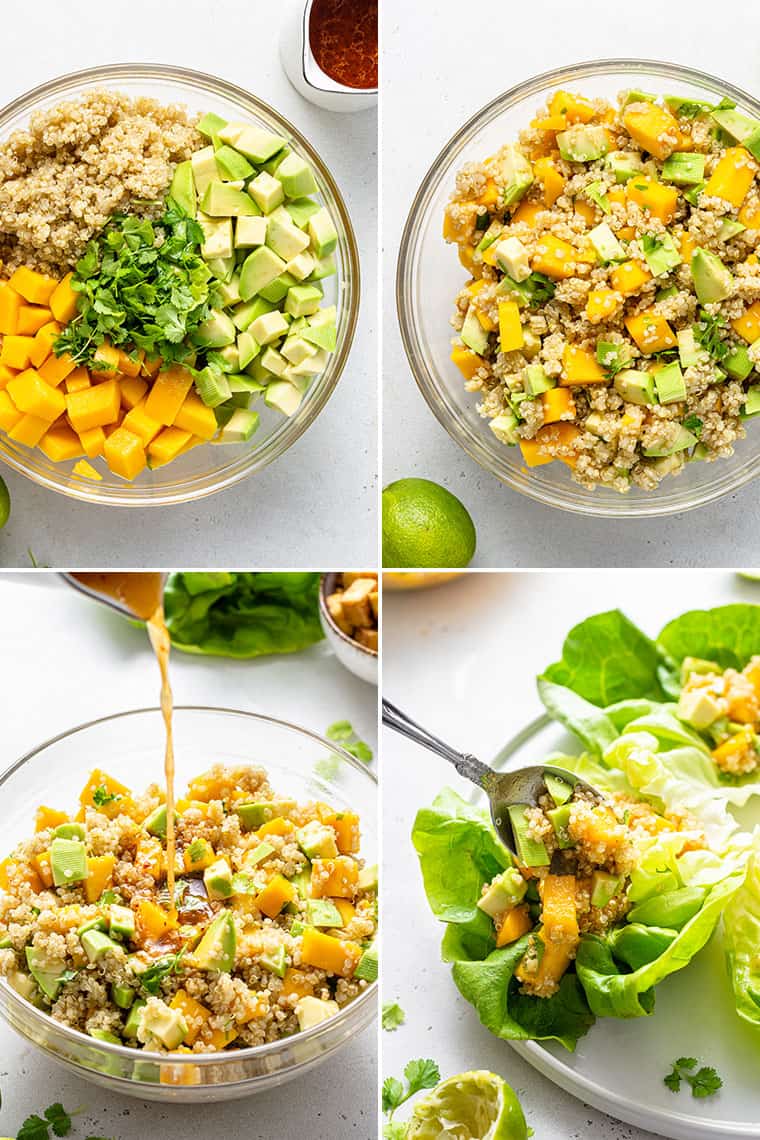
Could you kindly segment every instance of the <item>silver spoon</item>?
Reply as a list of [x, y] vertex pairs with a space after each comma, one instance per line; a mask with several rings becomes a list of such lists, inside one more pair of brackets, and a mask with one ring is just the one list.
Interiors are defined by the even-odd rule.
[[[73, 573], [66, 572], [58, 575], [66, 584], [85, 596], [114, 610], [118, 613], [132, 620], [145, 620], [137, 614], [128, 606], [112, 595], [103, 592], [83, 582]], [[160, 573], [160, 593], [162, 597], [165, 583], [168, 576], [166, 573]]]
[[510, 772], [499, 773], [477, 759], [474, 755], [460, 752], [445, 743], [415, 722], [390, 702], [382, 699], [382, 722], [393, 730], [436, 753], [451, 763], [460, 775], [476, 784], [488, 797], [492, 821], [497, 834], [506, 847], [514, 854], [518, 854], [509, 808], [513, 806], [535, 807], [547, 790], [545, 779], [547, 774], [564, 782], [574, 791], [579, 788], [589, 797], [601, 803], [603, 796], [597, 789], [568, 770], [555, 765], [530, 766]]

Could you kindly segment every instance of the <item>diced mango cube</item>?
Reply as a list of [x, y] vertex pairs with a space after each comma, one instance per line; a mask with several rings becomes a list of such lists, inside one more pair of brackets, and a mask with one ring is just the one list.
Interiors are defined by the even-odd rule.
[[55, 387], [74, 371], [76, 367], [75, 361], [67, 352], [59, 356], [49, 355], [39, 369], [39, 373], [46, 383]]
[[629, 104], [622, 116], [624, 125], [630, 136], [645, 150], [660, 160], [664, 160], [676, 150], [680, 142], [680, 134], [677, 120], [667, 109], [654, 103], [644, 102], [634, 102]]
[[29, 336], [13, 335], [4, 335], [0, 352], [0, 363], [19, 370], [23, 370], [29, 367], [34, 338]]
[[29, 335], [34, 336], [40, 328], [52, 319], [52, 315], [49, 309], [42, 307], [22, 305], [19, 310], [18, 315], [16, 332], [20, 335]]
[[523, 223], [531, 228], [535, 228], [537, 215], [547, 208], [544, 204], [533, 201], [524, 200], [519, 203], [517, 208], [511, 217], [511, 223]]
[[655, 181], [638, 176], [633, 176], [626, 185], [626, 191], [628, 199], [636, 204], [644, 211], [659, 219], [665, 225], [669, 224], [675, 214], [678, 201], [678, 190], [672, 186], [667, 186]]
[[175, 418], [174, 425], [184, 431], [188, 431], [206, 440], [210, 440], [216, 434], [218, 427], [213, 410], [205, 405], [195, 391], [190, 391]]
[[760, 337], [760, 301], [756, 301], [745, 310], [742, 316], [731, 321], [732, 328], [747, 342], [752, 343]]
[[65, 398], [62, 394], [45, 382], [35, 370], [27, 369], [8, 382], [7, 390], [17, 408], [23, 412], [32, 414], [51, 423], [66, 410]]
[[557, 169], [553, 160], [548, 157], [541, 157], [534, 165], [534, 173], [543, 186], [544, 201], [547, 207], [553, 206], [559, 196], [563, 193], [565, 185], [565, 178]]
[[620, 305], [620, 299], [614, 290], [606, 288], [598, 288], [590, 291], [587, 298], [586, 313], [588, 320], [592, 323], [598, 323], [613, 315]]
[[483, 364], [483, 359], [478, 355], [463, 345], [455, 345], [452, 350], [451, 355], [451, 359], [458, 368], [466, 380], [472, 379], [476, 372]]
[[180, 409], [193, 384], [193, 377], [190, 371], [178, 365], [173, 365], [158, 374], [146, 400], [146, 413], [152, 418], [168, 426], [173, 424]]
[[498, 305], [500, 344], [501, 351], [505, 353], [523, 348], [524, 343], [524, 335], [518, 305], [513, 301], [502, 301]]
[[91, 374], [95, 379], [106, 380], [113, 378], [118, 371], [119, 359], [119, 351], [107, 341], [96, 348], [91, 367]]
[[575, 464], [574, 444], [580, 434], [579, 429], [572, 423], [563, 422], [543, 426], [534, 438], [521, 440], [519, 446], [527, 466], [532, 467], [548, 464], [557, 458], [572, 468]]
[[0, 334], [7, 335], [14, 335], [18, 332], [17, 323], [22, 300], [20, 296], [6, 281], [0, 284]]
[[665, 318], [655, 313], [650, 309], [643, 312], [626, 318], [625, 323], [627, 330], [641, 352], [647, 355], [677, 346], [677, 340], [670, 326]]
[[78, 432], [84, 452], [89, 458], [94, 458], [102, 455], [104, 451], [106, 438], [105, 433], [101, 426]]
[[142, 441], [139, 437], [123, 427], [119, 427], [107, 437], [104, 449], [104, 457], [111, 471], [125, 479], [132, 480], [145, 468], [147, 460]]
[[6, 391], [0, 391], [0, 429], [10, 432], [22, 418], [23, 414], [15, 406]]
[[743, 147], [732, 147], [725, 150], [704, 188], [705, 195], [716, 197], [728, 202], [735, 207], [741, 206], [753, 182], [759, 167], [749, 152]]
[[650, 272], [641, 262], [630, 260], [617, 265], [611, 272], [610, 278], [613, 289], [625, 296], [629, 296], [639, 291], [651, 278]]
[[18, 373], [16, 370], [12, 369], [5, 365], [0, 365], [0, 392], [6, 389], [8, 384]]
[[128, 410], [122, 422], [123, 427], [139, 437], [146, 448], [151, 441], [161, 430], [163, 425], [157, 421], [150, 418], [145, 412], [145, 400]]
[[560, 382], [564, 386], [577, 385], [585, 385], [606, 382], [606, 378], [593, 352], [580, 346], [567, 344], [563, 352], [563, 376]]
[[81, 458], [74, 466], [72, 470], [73, 474], [97, 481], [102, 481], [102, 476], [90, 463]]
[[50, 426], [50, 421], [27, 413], [23, 415], [8, 433], [9, 437], [15, 441], [31, 447], [36, 447]]
[[145, 355], [144, 350], [140, 349], [133, 352], [133, 354], [128, 354], [122, 350], [118, 350], [118, 370], [124, 376], [132, 378], [139, 376], [141, 371], [143, 361]]
[[587, 225], [591, 226], [595, 225], [597, 214], [597, 207], [590, 202], [579, 199], [574, 200], [574, 212], [578, 215], [583, 218]]
[[117, 379], [112, 379], [75, 393], [68, 394], [65, 398], [68, 415], [75, 430], [80, 433], [94, 427], [102, 427], [116, 422], [119, 416], [120, 406], [120, 393]]
[[86, 367], [82, 366], [78, 366], [65, 378], [64, 385], [67, 393], [71, 393], [80, 391], [91, 386], [90, 376]]
[[561, 421], [564, 415], [574, 416], [576, 411], [574, 399], [568, 388], [557, 387], [541, 393], [544, 416], [544, 423], [548, 424]]
[[140, 403], [148, 390], [148, 383], [137, 375], [133, 377], [125, 376], [120, 380], [121, 401], [123, 406], [128, 409], [132, 409]]
[[158, 436], [154, 438], [148, 446], [148, 455], [159, 464], [168, 462], [177, 457], [181, 450], [191, 439], [191, 433], [180, 429], [174, 426], [164, 427]]
[[306, 965], [322, 969], [331, 974], [346, 978], [352, 977], [362, 953], [361, 947], [356, 943], [345, 941], [323, 933], [314, 928], [307, 927], [302, 936], [301, 960]]
[[532, 270], [554, 279], [562, 279], [570, 277], [576, 272], [576, 251], [572, 245], [550, 233], [543, 233], [537, 241], [531, 264]]
[[73, 274], [69, 273], [59, 283], [51, 295], [49, 305], [55, 319], [62, 324], [68, 323], [77, 314], [77, 302], [79, 294], [71, 286]]
[[62, 331], [60, 326], [57, 322], [51, 321], [40, 329], [34, 337], [34, 344], [30, 356], [31, 363], [34, 367], [39, 369], [51, 353], [55, 341]]
[[561, 118], [563, 125], [560, 129], [564, 129], [565, 125], [576, 123], [586, 123], [592, 120], [596, 114], [595, 109], [590, 100], [582, 96], [559, 90], [552, 97], [549, 103], [550, 115]]
[[59, 462], [79, 457], [84, 452], [80, 439], [76, 433], [66, 425], [51, 427], [41, 440], [39, 446], [46, 456], [54, 462]]
[[47, 306], [58, 283], [55, 279], [25, 267], [19, 267], [12, 275], [9, 283], [13, 289], [31, 304]]

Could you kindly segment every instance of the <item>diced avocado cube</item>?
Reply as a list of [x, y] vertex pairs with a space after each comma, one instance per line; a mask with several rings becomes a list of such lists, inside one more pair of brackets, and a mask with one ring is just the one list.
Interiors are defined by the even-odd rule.
[[664, 98], [664, 103], [675, 116], [680, 117], [694, 118], [703, 113], [711, 111], [713, 107], [709, 102], [691, 99], [686, 97], [667, 95]]
[[545, 845], [541, 840], [537, 840], [529, 834], [529, 823], [525, 815], [526, 808], [522, 805], [510, 805], [509, 814], [515, 842], [515, 846], [522, 864], [527, 867], [549, 866], [550, 859]]
[[707, 728], [721, 717], [723, 713], [717, 698], [705, 688], [700, 687], [690, 690], [685, 690], [680, 693], [677, 709], [677, 716], [683, 721], [698, 729]]
[[655, 384], [653, 376], [650, 372], [631, 369], [623, 369], [614, 376], [613, 384], [616, 392], [627, 402], [643, 406], [656, 404], [657, 400], [655, 393]]
[[243, 331], [238, 334], [237, 343], [239, 369], [244, 370], [247, 366], [256, 356], [259, 352], [261, 347], [249, 331]]
[[337, 270], [335, 259], [333, 253], [322, 258], [315, 259], [315, 267], [308, 278], [309, 282], [322, 280], [328, 277], [336, 274]]
[[291, 883], [295, 888], [301, 900], [305, 900], [311, 897], [311, 863], [307, 862], [305, 866], [290, 879]]
[[232, 394], [247, 393], [249, 397], [259, 393], [264, 389], [265, 385], [255, 380], [246, 372], [229, 374], [227, 378]]
[[239, 303], [241, 299], [239, 290], [240, 280], [239, 274], [234, 274], [229, 282], [218, 281], [215, 287], [219, 303], [218, 307], [229, 308]]
[[558, 808], [566, 803], [571, 797], [573, 793], [573, 786], [567, 781], [561, 777], [549, 772], [544, 772], [544, 781], [547, 791]]
[[629, 360], [629, 353], [625, 344], [609, 341], [598, 340], [596, 348], [596, 359], [602, 367], [608, 370], [613, 369], [613, 370], [622, 368]]
[[225, 972], [229, 973], [234, 965], [237, 945], [235, 924], [231, 911], [227, 909], [219, 913], [211, 922], [198, 945], [190, 956], [192, 964], [198, 969]]
[[197, 198], [191, 160], [187, 160], [178, 164], [175, 168], [169, 192], [169, 196], [184, 213], [193, 218], [196, 216]]
[[259, 960], [262, 966], [280, 978], [284, 978], [287, 971], [289, 959], [284, 945], [280, 945], [277, 950], [267, 954], [262, 954]]
[[326, 928], [341, 928], [344, 924], [339, 909], [328, 899], [318, 899], [310, 898], [306, 905], [306, 921], [310, 926]]
[[255, 208], [248, 194], [221, 181], [213, 181], [206, 187], [201, 200], [201, 210], [210, 217], [220, 217], [257, 216]]
[[699, 204], [699, 196], [703, 190], [707, 182], [702, 182], [683, 192], [684, 199], [697, 208]]
[[609, 143], [608, 134], [602, 125], [574, 124], [564, 131], [557, 133], [556, 138], [561, 157], [568, 161], [579, 162], [589, 162], [594, 161], [606, 155], [609, 149]]
[[104, 932], [108, 932], [108, 924], [104, 916], [100, 915], [96, 917], [88, 920], [77, 928], [77, 934], [81, 939], [81, 935], [91, 930], [98, 930]]
[[760, 120], [746, 116], [734, 109], [716, 109], [711, 112], [711, 118], [736, 141], [741, 144], [756, 158], [760, 158]]
[[286, 267], [286, 272], [297, 281], [301, 282], [309, 278], [316, 266], [316, 262], [313, 256], [308, 250], [304, 250], [289, 261]]
[[202, 116], [197, 125], [197, 130], [206, 137], [210, 139], [219, 134], [220, 130], [227, 126], [227, 121], [212, 112], [208, 112]]
[[650, 271], [654, 277], [663, 275], [680, 264], [682, 259], [673, 239], [668, 233], [657, 235], [644, 234], [642, 240], [645, 259]]
[[232, 221], [230, 217], [214, 219], [201, 214], [197, 219], [203, 232], [204, 240], [201, 249], [202, 256], [208, 262], [217, 259], [226, 259], [231, 257], [233, 253], [233, 234]]
[[318, 193], [319, 188], [310, 165], [297, 155], [291, 152], [277, 168], [276, 177], [282, 184], [286, 198], [297, 199]]
[[283, 258], [286, 263], [305, 250], [309, 244], [309, 237], [291, 221], [284, 222], [278, 218], [270, 216], [267, 230], [266, 243], [279, 256]]
[[547, 376], [543, 366], [539, 364], [531, 364], [526, 366], [523, 371], [523, 385], [526, 392], [533, 397], [537, 396], [543, 392], [556, 387], [557, 383], [556, 378]]
[[206, 348], [220, 348], [235, 343], [237, 331], [231, 318], [221, 310], [212, 309], [208, 318], [199, 325], [195, 331], [192, 338], [194, 344]]
[[379, 955], [378, 948], [373, 944], [365, 950], [360, 959], [354, 972], [354, 977], [369, 982], [373, 982], [377, 980], [379, 973]]
[[225, 375], [217, 369], [206, 367], [195, 376], [195, 388], [202, 401], [207, 407], [215, 408], [223, 404], [231, 395], [229, 384]]
[[25, 951], [26, 961], [31, 974], [40, 990], [51, 1002], [55, 1001], [64, 982], [65, 963], [47, 958], [42, 950], [32, 946], [26, 946]]
[[269, 214], [284, 201], [284, 195], [281, 183], [271, 175], [262, 170], [248, 185], [248, 192], [264, 214]]
[[58, 887], [72, 884], [86, 880], [88, 876], [87, 856], [85, 843], [79, 840], [56, 838], [52, 840], [50, 851], [50, 863], [54, 885]]
[[118, 984], [112, 984], [111, 991], [112, 998], [117, 1007], [126, 1010], [131, 1009], [136, 997], [136, 991], [134, 988]]
[[687, 395], [685, 381], [679, 363], [674, 361], [653, 371], [653, 376], [658, 399], [661, 404], [666, 404], [685, 400]]
[[509, 410], [505, 410], [489, 421], [489, 427], [493, 434], [502, 442], [510, 446], [516, 445], [520, 438], [517, 430], [519, 425], [519, 421], [513, 411]]
[[296, 1004], [295, 1010], [300, 1030], [303, 1032], [331, 1018], [339, 1013], [339, 1007], [336, 1001], [328, 1000], [323, 1000], [308, 995], [300, 998]]
[[144, 820], [143, 825], [146, 831], [155, 836], [161, 838], [166, 838], [167, 820], [167, 809], [165, 804], [161, 804]]
[[647, 457], [651, 457], [655, 458], [669, 456], [673, 455], [677, 452], [685, 450], [694, 446], [698, 443], [697, 438], [687, 429], [681, 425], [674, 442], [668, 446], [653, 447], [644, 449], [643, 454]]
[[88, 1035], [97, 1040], [103, 1041], [114, 1044], [121, 1044], [121, 1039], [117, 1036], [109, 1031], [96, 1028], [88, 1030]]
[[329, 306], [312, 315], [305, 326], [300, 332], [300, 336], [310, 343], [329, 352], [335, 351], [337, 342], [336, 311], [335, 306]]
[[527, 882], [516, 868], [510, 867], [493, 879], [486, 890], [477, 901], [478, 908], [490, 916], [495, 917], [522, 901], [527, 891]]
[[499, 180], [503, 185], [501, 206], [511, 206], [518, 202], [524, 195], [534, 180], [532, 165], [517, 147], [513, 145], [509, 145], [503, 148], [500, 163]]
[[177, 1049], [186, 1038], [188, 1031], [187, 1023], [181, 1011], [170, 1007], [160, 999], [155, 999], [146, 1008], [141, 1017], [141, 1028], [143, 1033], [148, 1035], [148, 1041], [152, 1038], [169, 1050]]
[[[223, 428], [218, 441], [220, 443], [227, 444], [247, 442], [256, 432], [260, 423], [260, 417], [257, 412], [249, 411], [246, 407], [237, 409]], [[246, 400], [246, 406], [250, 397], [249, 395]]]
[[477, 251], [482, 253], [493, 246], [500, 238], [504, 232], [505, 228], [500, 220], [494, 219], [488, 226], [477, 247]]
[[313, 251], [317, 258], [322, 258], [334, 252], [337, 246], [338, 234], [327, 207], [322, 207], [308, 219], [307, 230]]
[[280, 348], [281, 354], [292, 364], [297, 364], [316, 353], [316, 347], [302, 337], [290, 335]]
[[276, 306], [266, 301], [262, 298], [256, 297], [236, 306], [232, 312], [233, 323], [241, 331], [247, 330], [252, 322], [263, 313], [272, 311]]
[[640, 89], [633, 88], [625, 92], [621, 101], [621, 106], [625, 107], [631, 103], [640, 102], [651, 102], [653, 103], [657, 101], [657, 95], [646, 92]]
[[276, 377], [283, 377], [289, 366], [288, 363], [276, 349], [269, 345], [260, 356], [261, 364], [264, 369]]
[[623, 884], [625, 877], [598, 870], [592, 875], [591, 894], [591, 902], [592, 906], [602, 909], [608, 905], [618, 892]]
[[265, 403], [270, 407], [274, 408], [287, 416], [293, 416], [298, 409], [302, 401], [302, 392], [292, 383], [286, 380], [276, 380], [267, 386], [264, 396]]
[[288, 291], [284, 308], [284, 312], [295, 317], [308, 316], [317, 312], [322, 302], [322, 294], [318, 287], [313, 285], [294, 285]]
[[306, 857], [311, 860], [333, 858], [338, 854], [335, 832], [331, 827], [316, 820], [315, 819], [296, 831], [296, 841]]
[[75, 822], [71, 822], [58, 825], [52, 832], [53, 838], [57, 838], [84, 841], [86, 838], [86, 830], [84, 824]]
[[601, 223], [589, 231], [588, 236], [598, 256], [603, 263], [624, 259], [626, 255], [625, 250], [606, 221]]
[[691, 656], [687, 656], [682, 660], [680, 671], [680, 684], [684, 685], [690, 676], [695, 673], [699, 675], [720, 674], [722, 671], [720, 667], [716, 662]]
[[760, 414], [760, 385], [753, 385], [748, 388], [744, 408], [744, 416], [749, 417]]
[[272, 282], [285, 271], [286, 262], [265, 245], [256, 249], [248, 255], [242, 266], [240, 282], [240, 289], [242, 300], [249, 300], [263, 288]]
[[209, 898], [219, 900], [229, 898], [232, 894], [232, 870], [228, 860], [222, 857], [218, 859], [203, 871], [203, 880]]
[[263, 163], [259, 164], [261, 169], [273, 175], [276, 174], [279, 167], [286, 157], [292, 152], [290, 146], [286, 145], [271, 158]]
[[227, 181], [244, 180], [254, 175], [254, 168], [243, 155], [225, 143], [215, 151], [215, 159], [221, 179]]
[[724, 369], [732, 378], [744, 381], [751, 372], [754, 366], [749, 354], [746, 345], [736, 345], [730, 352], [721, 362]]
[[562, 850], [575, 846], [569, 834], [569, 827], [571, 808], [569, 802], [562, 805], [550, 810], [546, 813], [552, 824], [558, 844], [558, 847]]
[[117, 952], [123, 953], [122, 947], [108, 935], [98, 930], [87, 930], [80, 937], [81, 944], [90, 962], [94, 963], [100, 961], [109, 953]]
[[266, 241], [268, 221], [262, 214], [257, 216], [241, 216], [236, 219], [234, 242], [236, 248], [248, 248], [265, 245]]
[[275, 848], [270, 844], [266, 842], [262, 842], [245, 854], [244, 862], [245, 868], [254, 868], [265, 861], [275, 853]]
[[665, 286], [658, 289], [655, 295], [655, 302], [663, 301], [678, 295], [678, 287], [674, 285], [665, 287]]
[[286, 202], [285, 207], [295, 224], [300, 228], [305, 229], [310, 218], [320, 210], [321, 206], [311, 198], [300, 198]]
[[697, 343], [693, 327], [677, 331], [678, 346], [680, 365], [684, 368], [706, 364], [711, 360], [709, 353]]
[[704, 181], [705, 154], [686, 152], [675, 152], [664, 161], [661, 173], [662, 180], [678, 185], [698, 185]]
[[111, 937], [129, 940], [134, 937], [136, 928], [135, 921], [135, 914], [130, 908], [119, 905], [111, 905], [109, 909], [109, 928]]
[[299, 283], [286, 270], [273, 281], [261, 289], [259, 295], [268, 301], [276, 305], [286, 297], [289, 289]]
[[528, 250], [520, 240], [512, 235], [499, 241], [493, 246], [493, 255], [499, 267], [518, 283], [527, 279], [531, 273]]
[[605, 156], [605, 167], [613, 173], [617, 183], [624, 183], [640, 173], [643, 167], [643, 163], [640, 156], [636, 152], [612, 151]]
[[359, 872], [357, 884], [359, 891], [376, 892], [378, 889], [378, 864], [362, 868]]
[[723, 218], [718, 234], [718, 239], [722, 241], [729, 241], [747, 228], [737, 220], [730, 218]]
[[313, 355], [305, 358], [298, 364], [288, 366], [282, 376], [298, 386], [301, 392], [305, 391], [307, 384], [301, 382], [311, 378], [322, 372], [327, 365], [329, 354], [323, 349], [318, 349]]
[[190, 160], [197, 196], [202, 196], [209, 184], [218, 178], [218, 170], [216, 164], [214, 146], [208, 146], [192, 154]]
[[[224, 257], [214, 257], [207, 261], [207, 265], [217, 283], [227, 283], [231, 281], [236, 269], [236, 262], [234, 252]], [[231, 233], [232, 219], [226, 219], [221, 224], [229, 223], [229, 228]], [[210, 218], [209, 221], [212, 225], [216, 224]]]
[[691, 259], [691, 273], [698, 300], [703, 305], [717, 302], [727, 299], [733, 291], [734, 281], [732, 274], [717, 255], [698, 247], [694, 252]]
[[275, 817], [275, 809], [271, 802], [263, 801], [237, 804], [234, 810], [239, 817], [242, 827], [246, 830], [256, 829]]
[[137, 998], [130, 1007], [129, 1014], [124, 1024], [123, 1033], [124, 1036], [130, 1038], [136, 1038], [142, 1019], [142, 1011], [146, 1005], [146, 1001], [141, 998]]
[[251, 124], [231, 122], [227, 124], [217, 132], [220, 139], [232, 146], [257, 165], [266, 162], [286, 146], [286, 139]]
[[278, 340], [287, 333], [289, 326], [282, 313], [275, 310], [257, 318], [249, 327], [249, 332], [260, 346], [265, 346]]
[[460, 335], [463, 344], [479, 355], [484, 356], [488, 349], [488, 334], [479, 321], [476, 309], [471, 304], [467, 311]]

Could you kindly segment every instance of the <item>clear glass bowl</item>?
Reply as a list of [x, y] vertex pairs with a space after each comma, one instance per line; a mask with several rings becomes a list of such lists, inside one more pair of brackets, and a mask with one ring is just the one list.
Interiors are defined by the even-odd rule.
[[589, 96], [612, 98], [622, 89], [634, 88], [715, 101], [728, 94], [747, 115], [760, 116], [760, 102], [731, 84], [698, 71], [665, 63], [631, 60], [608, 60], [584, 63], [545, 73], [498, 96], [461, 127], [433, 162], [416, 195], [401, 239], [396, 284], [398, 314], [404, 346], [415, 378], [432, 411], [454, 440], [480, 465], [514, 489], [546, 505], [586, 515], [614, 517], [654, 517], [683, 511], [708, 503], [744, 485], [760, 472], [760, 443], [755, 426], [748, 424], [747, 439], [738, 442], [734, 455], [713, 462], [691, 462], [678, 477], [666, 477], [653, 492], [634, 489], [624, 495], [601, 486], [592, 492], [573, 482], [566, 467], [560, 462], [529, 470], [524, 465], [519, 448], [506, 446], [497, 439], [477, 412], [478, 394], [466, 392], [462, 375], [450, 359], [452, 331], [449, 321], [455, 297], [467, 278], [453, 245], [446, 244], [441, 235], [444, 208], [455, 184], [455, 174], [467, 161], [478, 161], [518, 135], [553, 90], [569, 87]]
[[288, 418], [258, 402], [261, 424], [249, 443], [199, 446], [165, 467], [144, 471], [130, 484], [98, 465], [104, 479], [99, 483], [71, 474], [72, 464], [54, 464], [40, 451], [16, 443], [0, 432], [0, 456], [10, 467], [45, 487], [87, 502], [142, 507], [194, 500], [224, 489], [280, 457], [314, 421], [336, 386], [348, 358], [358, 315], [360, 286], [359, 262], [355, 237], [345, 203], [330, 172], [314, 148], [295, 127], [259, 98], [221, 79], [183, 68], [152, 64], [119, 64], [94, 68], [64, 76], [34, 89], [0, 110], [0, 139], [27, 126], [31, 113], [80, 96], [86, 91], [102, 87], [131, 96], [148, 96], [165, 103], [183, 104], [192, 112], [214, 112], [223, 117], [249, 120], [287, 138], [294, 150], [311, 162], [323, 201], [334, 218], [339, 237], [336, 253], [337, 275], [324, 280], [326, 303], [338, 306], [338, 346], [323, 373], [315, 379], [296, 414]]
[[[115, 1091], [149, 1100], [199, 1102], [232, 1099], [264, 1090], [301, 1074], [347, 1044], [376, 1017], [378, 983], [371, 985], [335, 1017], [310, 1030], [267, 1045], [208, 1055], [164, 1055], [98, 1041], [58, 1022], [18, 995], [4, 979], [0, 979], [0, 1013], [24, 1038], [80, 1076]], [[377, 783], [374, 774], [338, 746], [303, 728], [262, 715], [217, 708], [179, 707], [174, 718], [178, 791], [193, 777], [215, 763], [257, 764], [267, 769], [274, 790], [303, 802], [317, 799], [359, 813], [362, 833], [362, 855], [370, 865], [378, 860]], [[41, 801], [63, 807], [72, 804], [93, 767], [102, 767], [136, 790], [163, 779], [163, 725], [158, 708], [121, 713], [84, 724], [46, 742], [16, 762], [0, 776], [0, 799], [3, 805], [3, 849], [9, 850], [34, 831], [34, 812]]]

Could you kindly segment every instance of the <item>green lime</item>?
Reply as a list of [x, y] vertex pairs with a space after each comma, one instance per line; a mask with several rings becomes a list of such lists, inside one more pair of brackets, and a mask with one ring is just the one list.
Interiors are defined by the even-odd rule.
[[752, 581], [756, 581], [760, 580], [760, 570], [750, 570], [746, 569], [737, 571], [737, 575], [742, 578]]
[[416, 1103], [407, 1134], [407, 1140], [435, 1140], [444, 1135], [452, 1140], [527, 1140], [528, 1131], [524, 1115], [517, 1097], [511, 1088], [501, 1077], [484, 1070], [463, 1073], [443, 1081], [427, 1096]]
[[471, 517], [461, 502], [445, 488], [427, 479], [409, 478], [396, 481], [384, 488], [382, 498], [383, 565], [387, 567], [412, 567], [419, 568], [464, 567], [470, 563], [476, 549], [476, 531]]
[[0, 530], [6, 523], [10, 515], [11, 506], [10, 503], [10, 495], [7, 486], [0, 475]]

